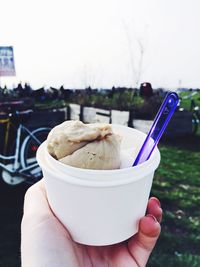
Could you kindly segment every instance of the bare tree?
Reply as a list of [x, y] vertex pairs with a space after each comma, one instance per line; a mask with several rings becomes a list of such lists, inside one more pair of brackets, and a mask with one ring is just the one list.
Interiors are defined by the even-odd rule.
[[130, 29], [125, 21], [123, 21], [123, 27], [125, 31], [127, 42], [129, 55], [131, 72], [132, 78], [132, 86], [138, 88], [140, 82], [143, 69], [143, 64], [145, 49], [145, 42], [144, 38], [141, 38], [137, 37], [135, 33]]

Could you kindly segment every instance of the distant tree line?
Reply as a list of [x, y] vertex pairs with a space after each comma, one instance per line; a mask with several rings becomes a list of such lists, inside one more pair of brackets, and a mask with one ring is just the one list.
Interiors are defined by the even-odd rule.
[[90, 106], [98, 108], [122, 110], [131, 110], [140, 116], [147, 118], [147, 119], [153, 117], [156, 113], [166, 93], [166, 90], [160, 89], [153, 90], [150, 83], [142, 83], [139, 89], [135, 88], [117, 87], [113, 87], [110, 89], [93, 89], [90, 87], [83, 89], [67, 89], [62, 86], [58, 88], [51, 87], [47, 89], [43, 87], [38, 89], [33, 89], [27, 82], [23, 87], [20, 82], [17, 87], [13, 89], [8, 89], [7, 87], [1, 88], [0, 86], [0, 111], [6, 106], [5, 103], [7, 103], [7, 107], [9, 107], [9, 103], [13, 101], [18, 102], [14, 108], [19, 109], [25, 109], [29, 108], [36, 109], [40, 109], [62, 107], [66, 106], [70, 103], [74, 103], [85, 106]]

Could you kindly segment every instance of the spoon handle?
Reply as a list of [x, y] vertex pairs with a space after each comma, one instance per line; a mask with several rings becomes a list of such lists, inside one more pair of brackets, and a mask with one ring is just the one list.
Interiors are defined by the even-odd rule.
[[177, 106], [179, 102], [179, 98], [177, 94], [174, 92], [169, 92], [166, 96], [155, 118], [148, 134], [136, 158], [133, 164], [133, 166], [135, 166], [149, 159], [155, 147], [158, 143], [162, 135], [172, 116], [175, 111]]

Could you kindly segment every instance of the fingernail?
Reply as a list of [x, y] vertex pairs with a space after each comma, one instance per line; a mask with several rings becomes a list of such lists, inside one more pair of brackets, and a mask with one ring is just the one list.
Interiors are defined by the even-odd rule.
[[152, 214], [148, 214], [145, 216], [151, 218], [155, 221], [153, 222], [158, 222], [156, 218], [156, 216], [155, 218]]
[[156, 202], [159, 206], [160, 207], [161, 207], [161, 203], [160, 202], [157, 198], [153, 197], [150, 198], [150, 199]]

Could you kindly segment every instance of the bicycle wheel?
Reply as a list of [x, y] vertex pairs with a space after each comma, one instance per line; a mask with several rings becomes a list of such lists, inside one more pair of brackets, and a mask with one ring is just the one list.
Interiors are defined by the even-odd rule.
[[40, 144], [46, 140], [48, 134], [51, 129], [49, 128], [39, 128], [31, 132], [31, 135], [27, 136], [23, 142], [22, 144], [20, 156], [21, 164], [22, 168], [21, 173], [28, 178], [24, 181], [31, 184], [36, 182], [42, 178], [42, 172], [37, 162], [36, 157], [36, 152]]

